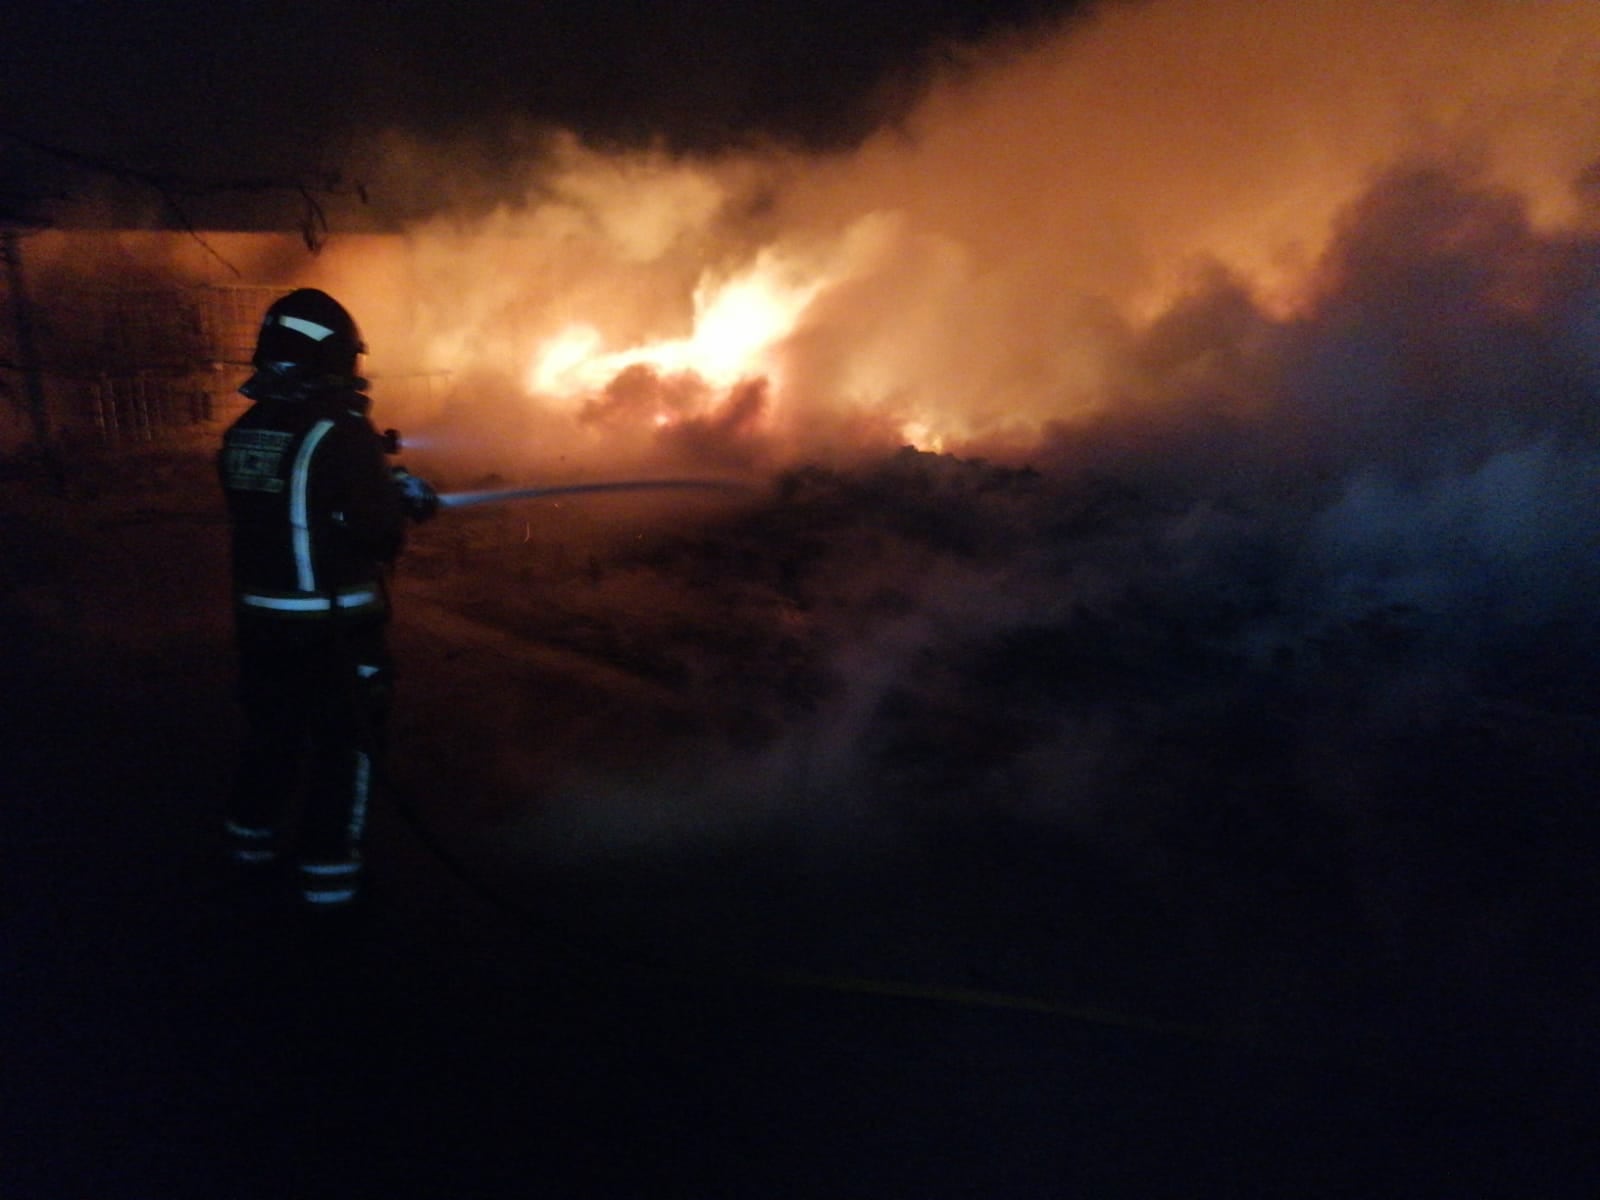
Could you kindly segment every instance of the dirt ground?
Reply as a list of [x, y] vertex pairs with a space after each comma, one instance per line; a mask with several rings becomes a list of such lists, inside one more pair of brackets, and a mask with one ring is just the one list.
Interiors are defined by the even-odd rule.
[[[613, 1196], [627, 1197], [1590, 1196], [1597, 1182], [1594, 1001], [1573, 952], [1486, 951], [1482, 978], [1393, 952], [1463, 936], [1435, 906], [1384, 944], [1312, 900], [1240, 902], [1232, 917], [1203, 921], [1185, 912], [1185, 889], [1024, 814], [944, 812], [911, 825], [804, 798], [804, 817], [772, 773], [823, 769], [772, 730], [828, 684], [808, 670], [804, 639], [739, 638], [750, 605], [792, 624], [765, 592], [716, 619], [723, 647], [668, 655], [668, 632], [706, 614], [629, 582], [628, 509], [501, 512], [419, 530], [396, 582], [400, 685], [390, 799], [374, 815], [371, 901], [355, 921], [317, 924], [283, 906], [275, 883], [240, 885], [221, 866], [217, 830], [234, 741], [224, 529], [203, 454], [144, 459], [79, 477], [65, 499], [20, 470], [4, 486], [4, 756], [0, 1193], [8, 1197]], [[764, 669], [784, 655], [789, 692], [738, 691], [719, 655]], [[1589, 760], [1578, 724], [1540, 734], [1565, 755], [1560, 780]], [[1507, 984], [1505, 969], [1550, 972]], [[923, 779], [905, 766], [891, 791]]]

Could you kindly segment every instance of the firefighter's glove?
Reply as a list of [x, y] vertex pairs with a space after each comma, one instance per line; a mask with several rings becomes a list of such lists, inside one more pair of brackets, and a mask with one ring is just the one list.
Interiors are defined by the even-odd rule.
[[439, 497], [434, 488], [421, 478], [411, 473], [402, 466], [391, 467], [391, 476], [408, 517], [419, 524], [428, 520], [436, 515], [440, 507]]

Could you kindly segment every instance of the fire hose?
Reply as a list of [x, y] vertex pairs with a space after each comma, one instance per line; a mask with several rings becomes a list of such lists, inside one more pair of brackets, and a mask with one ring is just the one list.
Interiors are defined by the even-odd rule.
[[585, 483], [479, 491], [440, 493], [437, 498], [441, 509], [454, 509], [515, 500], [567, 495], [656, 490], [703, 490], [744, 491], [749, 485], [732, 481], [708, 479], [645, 479], [635, 480]]

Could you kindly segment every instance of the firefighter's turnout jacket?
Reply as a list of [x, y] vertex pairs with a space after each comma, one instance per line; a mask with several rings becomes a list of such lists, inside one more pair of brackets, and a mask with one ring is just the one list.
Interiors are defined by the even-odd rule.
[[304, 779], [305, 801], [295, 846], [303, 898], [314, 905], [338, 905], [357, 896], [368, 798], [381, 745], [390, 671], [384, 631], [389, 609], [385, 570], [401, 549], [407, 516], [385, 460], [384, 442], [367, 417], [367, 397], [342, 386], [291, 399], [261, 397], [226, 431], [217, 463], [232, 523], [232, 560], [241, 696], [247, 729], [226, 826], [233, 857], [240, 862], [270, 862], [284, 847], [291, 798]]
[[269, 398], [257, 401], [227, 430], [218, 462], [232, 521], [234, 594], [242, 615], [273, 619], [327, 618], [334, 607], [347, 614], [383, 614], [387, 606], [382, 569], [400, 552], [406, 515], [385, 461], [383, 441], [367, 417], [367, 397], [350, 389], [335, 389], [292, 400]]

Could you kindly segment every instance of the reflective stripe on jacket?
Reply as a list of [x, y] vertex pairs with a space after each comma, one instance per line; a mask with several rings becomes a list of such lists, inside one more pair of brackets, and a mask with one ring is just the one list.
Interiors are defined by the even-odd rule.
[[336, 607], [340, 612], [373, 613], [384, 612], [387, 608], [384, 588], [377, 584], [341, 588], [332, 593], [275, 593], [256, 591], [241, 591], [236, 595], [241, 608], [289, 616], [328, 614]]
[[365, 415], [366, 397], [340, 389], [295, 400], [269, 398], [259, 400], [225, 433], [217, 464], [232, 520], [234, 586], [240, 609], [262, 616], [313, 617], [335, 613], [384, 613], [388, 607], [382, 581], [385, 566], [399, 553], [404, 534], [404, 508], [389, 473], [381, 438]]

